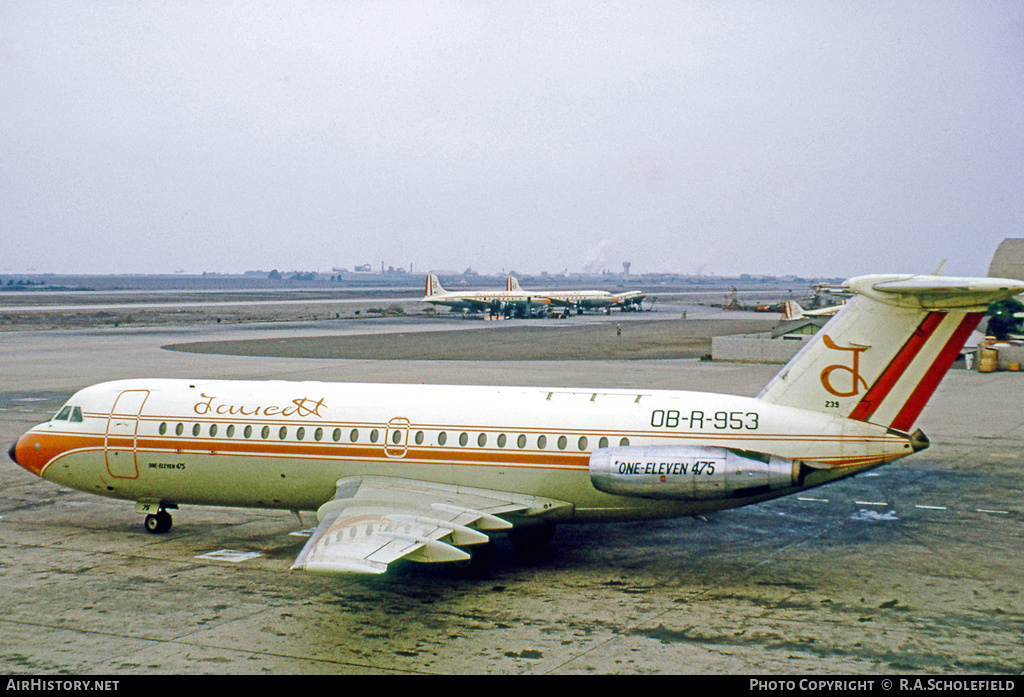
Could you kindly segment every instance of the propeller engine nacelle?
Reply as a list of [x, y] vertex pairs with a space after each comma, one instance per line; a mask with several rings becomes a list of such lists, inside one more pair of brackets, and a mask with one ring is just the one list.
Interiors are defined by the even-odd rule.
[[800, 461], [758, 453], [717, 447], [672, 445], [619, 447], [596, 450], [590, 457], [589, 469], [593, 486], [604, 493], [634, 497], [677, 500], [704, 500], [751, 496], [799, 485]]

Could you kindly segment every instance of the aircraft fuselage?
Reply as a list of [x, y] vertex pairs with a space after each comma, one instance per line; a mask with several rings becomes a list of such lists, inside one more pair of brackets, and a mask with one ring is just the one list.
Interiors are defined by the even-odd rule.
[[[812, 486], [883, 464], [913, 452], [907, 436], [871, 424], [737, 396], [678, 391], [400, 385], [304, 382], [196, 381], [155, 379], [105, 382], [76, 393], [59, 416], [28, 431], [11, 450], [18, 464], [46, 479], [94, 494], [163, 506], [193, 504], [314, 510], [333, 497], [338, 479], [358, 475], [386, 476], [534, 495], [572, 504], [552, 514], [552, 523], [573, 520], [622, 520], [694, 514], [751, 503], [751, 497], [688, 501], [664, 501], [603, 493], [591, 484], [590, 460], [595, 451], [624, 446], [711, 446], [773, 455], [803, 463], [813, 472], [801, 485]], [[790, 487], [760, 499], [794, 492]]]

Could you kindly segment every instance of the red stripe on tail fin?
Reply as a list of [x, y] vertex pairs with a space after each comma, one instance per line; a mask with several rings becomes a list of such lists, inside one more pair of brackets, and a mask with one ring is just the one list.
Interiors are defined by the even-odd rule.
[[925, 318], [867, 392], [862, 400], [857, 404], [848, 417], [855, 420], [866, 421], [877, 411], [905, 371], [934, 333], [947, 315], [943, 312], [930, 312]]
[[970, 335], [978, 325], [985, 313], [981, 312], [966, 313], [966, 315], [935, 359], [916, 388], [890, 425], [895, 430], [907, 432], [916, 420], [946, 373], [955, 361]]

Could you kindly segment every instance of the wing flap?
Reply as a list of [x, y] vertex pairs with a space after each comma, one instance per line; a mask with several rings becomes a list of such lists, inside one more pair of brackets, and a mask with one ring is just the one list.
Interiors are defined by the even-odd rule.
[[521, 515], [538, 515], [571, 506], [564, 502], [526, 495], [386, 477], [354, 477], [338, 480], [335, 498], [318, 509], [319, 524], [291, 568], [316, 573], [383, 573], [390, 563], [402, 558], [429, 563], [468, 560], [471, 556], [459, 547], [488, 542], [489, 537], [482, 531], [510, 529], [512, 525], [500, 515], [510, 513]]

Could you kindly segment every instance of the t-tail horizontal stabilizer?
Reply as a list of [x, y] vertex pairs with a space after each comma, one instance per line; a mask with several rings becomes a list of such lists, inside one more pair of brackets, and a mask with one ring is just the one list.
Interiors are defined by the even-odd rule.
[[900, 275], [872, 275], [853, 278], [843, 285], [855, 297], [809, 342], [757, 396], [766, 402], [809, 409], [885, 426], [901, 432], [908, 432], [981, 319], [989, 303], [1024, 292], [1024, 282], [1011, 279]]

